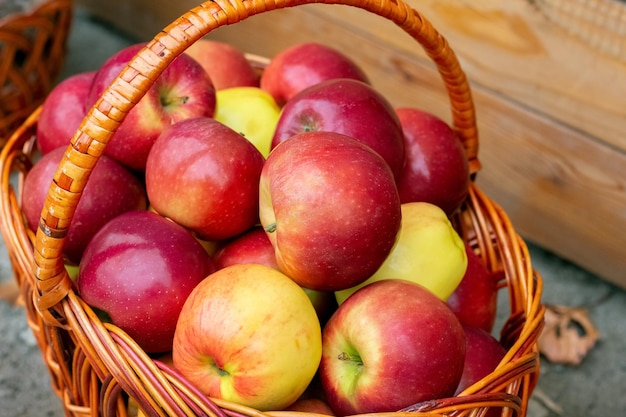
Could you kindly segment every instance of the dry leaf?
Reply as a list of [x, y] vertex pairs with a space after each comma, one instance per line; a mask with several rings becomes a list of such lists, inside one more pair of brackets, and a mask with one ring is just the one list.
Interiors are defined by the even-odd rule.
[[539, 350], [550, 362], [579, 365], [588, 353], [594, 346], [599, 337], [599, 332], [589, 318], [586, 308], [553, 305], [546, 306], [545, 317], [545, 327], [538, 340]]

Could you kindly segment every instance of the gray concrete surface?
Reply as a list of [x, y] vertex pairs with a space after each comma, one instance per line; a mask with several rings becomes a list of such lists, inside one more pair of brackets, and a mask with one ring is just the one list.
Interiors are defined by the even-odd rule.
[[[544, 303], [572, 306], [589, 306], [590, 318], [600, 331], [601, 339], [580, 366], [576, 367], [542, 362], [540, 382], [530, 403], [529, 417], [595, 417], [624, 415], [626, 411], [626, 397], [623, 393], [626, 379], [626, 292], [603, 281], [576, 266], [534, 245], [530, 245], [531, 255], [535, 268], [544, 276]], [[42, 356], [26, 323], [23, 309], [0, 301], [0, 415], [10, 417], [36, 417], [45, 416], [56, 417], [62, 415], [61, 403], [51, 390], [49, 377], [43, 363]], [[78, 9], [69, 44], [69, 54], [63, 76], [96, 68], [110, 54], [132, 41], [91, 20]], [[12, 280], [12, 275], [4, 244], [0, 241], [0, 283]]]

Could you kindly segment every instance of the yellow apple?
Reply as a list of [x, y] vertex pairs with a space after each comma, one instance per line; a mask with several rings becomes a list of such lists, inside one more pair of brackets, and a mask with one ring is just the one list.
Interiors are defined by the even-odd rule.
[[467, 258], [464, 243], [452, 225], [444, 211], [436, 205], [423, 202], [403, 203], [401, 207], [402, 221], [397, 241], [387, 258], [376, 272], [364, 282], [355, 287], [335, 292], [336, 297], [339, 304], [358, 289], [372, 282], [393, 278], [411, 281], [422, 285], [444, 301], [450, 296], [463, 278], [467, 265]]
[[207, 395], [255, 408], [262, 411], [283, 409], [297, 400], [307, 388], [315, 375], [321, 359], [321, 327], [314, 308], [304, 290], [288, 277], [275, 269], [259, 264], [235, 264], [221, 269], [210, 275], [192, 291], [185, 303], [178, 320], [172, 351], [174, 366], [191, 382]]
[[280, 115], [281, 110], [270, 94], [256, 87], [242, 86], [223, 89], [217, 91], [215, 119], [243, 135], [267, 158], [270, 151], [272, 138]]

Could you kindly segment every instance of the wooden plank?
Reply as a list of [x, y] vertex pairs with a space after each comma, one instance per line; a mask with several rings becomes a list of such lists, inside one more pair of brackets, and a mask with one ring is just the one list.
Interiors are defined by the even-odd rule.
[[[517, 230], [525, 237], [611, 281], [626, 288], [626, 234], [620, 231], [626, 230], [626, 157], [624, 144], [626, 93], [623, 89], [626, 71], [619, 54], [602, 53], [567, 31], [557, 28], [522, 1], [485, 1], [480, 4], [449, 0], [421, 0], [420, 8], [446, 36], [459, 56], [472, 84], [478, 115], [482, 168], [477, 183], [506, 210]], [[269, 56], [294, 43], [313, 40], [328, 43], [348, 54], [364, 68], [377, 88], [396, 106], [413, 105], [427, 109], [449, 121], [448, 101], [437, 73], [415, 42], [390, 23], [379, 17], [345, 7], [312, 5], [264, 13], [230, 27], [219, 28], [210, 34], [212, 38], [229, 42], [247, 51]], [[132, 25], [123, 25], [125, 18], [118, 9], [108, 10], [115, 15], [114, 23], [124, 30], [135, 30], [141, 39], [147, 39], [188, 8], [189, 0], [174, 3], [154, 1], [146, 12], [151, 19], [135, 18]], [[78, 0], [82, 3], [94, 2], [98, 8], [111, 8], [111, 2]]]

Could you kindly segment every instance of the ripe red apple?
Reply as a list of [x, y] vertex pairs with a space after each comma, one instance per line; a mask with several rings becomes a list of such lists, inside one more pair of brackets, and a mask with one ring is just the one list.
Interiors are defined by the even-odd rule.
[[[78, 263], [88, 243], [101, 227], [118, 215], [131, 210], [140, 210], [145, 209], [147, 204], [145, 189], [142, 183], [127, 169], [106, 155], [102, 155], [95, 166], [86, 185], [73, 217], [63, 248], [64, 255], [70, 263]], [[22, 196], [22, 210], [31, 230], [36, 231], [39, 226], [39, 222], [46, 197], [54, 176], [67, 147], [63, 146], [44, 154], [28, 173], [24, 182]]]
[[398, 183], [398, 187], [402, 203], [418, 201], [428, 202], [440, 206], [449, 216], [458, 210], [467, 196], [470, 178], [468, 160], [462, 144], [453, 130], [447, 123], [434, 115], [416, 108], [400, 108], [395, 110], [403, 127], [406, 153], [406, 162]]
[[323, 131], [341, 133], [354, 138], [367, 145], [382, 156], [389, 165], [395, 178], [399, 178], [405, 162], [405, 148], [401, 124], [393, 108], [384, 96], [367, 84], [353, 79], [331, 79], [317, 84], [302, 91], [288, 101], [283, 108], [272, 141], [272, 149], [297, 133], [316, 131]]
[[[139, 102], [132, 108], [113, 136], [105, 149], [106, 154], [135, 170], [144, 170], [148, 153], [153, 143], [164, 128], [180, 120], [201, 116], [213, 117], [216, 102], [215, 89], [211, 80], [200, 64], [187, 54], [183, 54], [175, 59], [161, 74]], [[145, 44], [141, 43], [124, 48], [106, 60], [96, 74], [89, 94], [88, 103], [89, 107], [95, 103], [118, 74]]]
[[260, 195], [260, 219], [275, 249], [277, 263], [282, 271], [303, 287], [323, 291], [334, 291], [354, 286], [365, 280], [377, 270], [390, 252], [400, 228], [401, 208], [392, 172], [384, 160], [368, 146], [348, 136], [332, 132], [308, 132], [296, 135], [283, 142], [271, 152], [261, 172]]
[[47, 153], [61, 146], [68, 146], [71, 139], [85, 116], [87, 111], [86, 107], [87, 97], [96, 72], [91, 71], [77, 74], [68, 77], [55, 86], [43, 102], [37, 123], [36, 132], [37, 142], [42, 153]]
[[181, 121], [170, 126], [156, 140], [148, 157], [145, 174], [148, 197], [155, 211], [194, 231], [204, 240], [221, 240], [230, 238], [242, 233], [258, 223], [260, 173], [265, 160], [255, 146], [238, 133], [212, 118], [200, 117]]
[[[274, 249], [269, 238], [262, 227], [256, 226], [243, 234], [223, 244], [216, 252], [213, 259], [218, 269], [237, 264], [261, 264], [279, 270], [275, 255]], [[324, 324], [336, 308], [337, 304], [334, 293], [329, 291], [319, 291], [303, 288], [313, 305], [319, 318], [321, 323]]]
[[221, 269], [228, 266], [238, 264], [248, 264], [253, 263], [260, 264], [279, 270], [275, 257], [274, 250], [268, 237], [262, 227], [258, 226], [254, 227], [240, 235], [222, 244], [214, 255], [214, 259], [217, 269]]
[[457, 318], [441, 300], [419, 284], [402, 280], [391, 279], [372, 283], [360, 289], [342, 303], [323, 329], [323, 354], [320, 366], [320, 376], [329, 405], [338, 416], [395, 411], [419, 402], [452, 396], [462, 376], [465, 353], [465, 339], [463, 329]]
[[86, 303], [107, 315], [113, 323], [125, 331], [147, 352], [154, 353], [172, 350], [172, 342], [178, 316], [187, 297], [198, 284], [215, 269], [210, 257], [195, 238], [181, 226], [150, 211], [144, 210], [124, 213], [107, 223], [91, 240], [80, 263], [76, 284], [80, 295]]
[[230, 44], [213, 40], [202, 38], [189, 46], [185, 52], [201, 64], [210, 77], [216, 90], [220, 90], [233, 87], [248, 86], [255, 87], [259, 87], [259, 76], [254, 68], [241, 50]]
[[281, 51], [272, 58], [262, 74], [260, 82], [261, 88], [270, 93], [276, 101], [281, 106], [299, 92], [311, 86], [330, 79], [341, 78], [353, 79], [369, 83], [368, 77], [360, 67], [346, 55], [336, 49], [329, 46], [313, 42], [294, 45]]
[[318, 368], [322, 347], [320, 325], [312, 305], [301, 288], [288, 277], [275, 269], [260, 264], [241, 264], [230, 266], [217, 271], [208, 277], [194, 289], [185, 302], [177, 324], [173, 347], [173, 359], [175, 367], [191, 382], [207, 395], [248, 406], [264, 411], [283, 409], [297, 400], [308, 387]]
[[[466, 352], [463, 371], [459, 384], [454, 395], [458, 394], [495, 370], [497, 366], [506, 354], [506, 350], [495, 337], [482, 329], [471, 326], [463, 326], [465, 334], [466, 344]], [[494, 415], [501, 415], [497, 413]]]
[[465, 251], [467, 255], [467, 268], [459, 284], [454, 291], [446, 301], [448, 305], [457, 316], [462, 324], [471, 326], [483, 329], [488, 332], [492, 330], [494, 325], [497, 313], [498, 284], [496, 280], [487, 268], [485, 264], [482, 260], [472, 249], [469, 245], [465, 244]]

